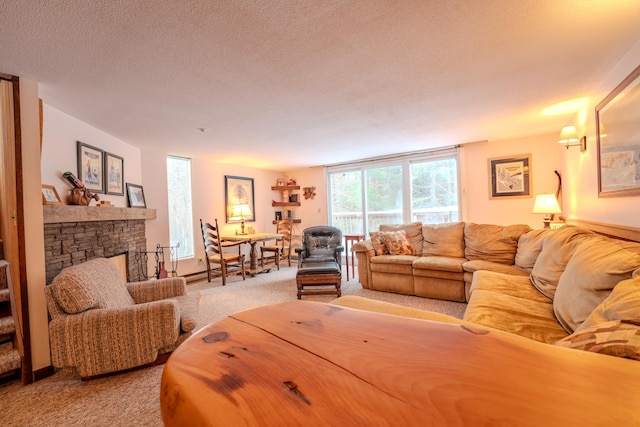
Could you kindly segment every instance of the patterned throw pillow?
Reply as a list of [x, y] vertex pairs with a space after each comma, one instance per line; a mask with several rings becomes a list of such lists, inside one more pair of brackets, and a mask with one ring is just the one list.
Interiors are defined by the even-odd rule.
[[376, 255], [385, 255], [389, 254], [389, 251], [388, 251], [386, 246], [384, 240], [380, 234], [380, 232], [370, 232], [370, 237], [372, 244], [373, 244]]
[[405, 230], [398, 230], [400, 231], [386, 232], [379, 232], [384, 241], [385, 245], [388, 250], [390, 255], [414, 255], [415, 252], [413, 247], [409, 241], [406, 234]]
[[590, 327], [574, 333], [556, 343], [556, 345], [576, 349], [605, 354], [614, 356], [640, 360], [640, 319], [636, 320], [620, 320], [605, 322], [595, 326]]

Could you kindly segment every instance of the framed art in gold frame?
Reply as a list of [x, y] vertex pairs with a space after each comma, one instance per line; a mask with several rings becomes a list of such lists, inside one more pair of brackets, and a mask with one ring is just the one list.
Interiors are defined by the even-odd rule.
[[628, 196], [640, 194], [640, 65], [609, 94], [595, 107], [598, 163], [598, 197], [605, 197]]

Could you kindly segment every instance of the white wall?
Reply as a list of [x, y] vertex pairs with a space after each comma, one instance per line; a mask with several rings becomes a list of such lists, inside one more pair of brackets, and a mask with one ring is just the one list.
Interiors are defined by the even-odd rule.
[[640, 227], [640, 216], [637, 208], [640, 203], [640, 196], [598, 198], [597, 144], [596, 139], [595, 106], [599, 103], [640, 64], [640, 41], [612, 68], [607, 78], [600, 84], [596, 93], [591, 96], [587, 105], [566, 124], [574, 124], [581, 135], [587, 135], [587, 150], [584, 154], [573, 148], [567, 151], [563, 159], [563, 172], [570, 178], [567, 182], [567, 188], [570, 198], [565, 200], [563, 208], [569, 217], [586, 220], [636, 227]]
[[[271, 190], [271, 186], [276, 184], [276, 179], [285, 177], [281, 173], [243, 166], [218, 163], [211, 159], [199, 158], [191, 158], [192, 182], [194, 242], [194, 257], [180, 260], [178, 266], [178, 274], [183, 275], [204, 271], [206, 266], [197, 262], [204, 257], [201, 232], [199, 226], [199, 220], [213, 223], [216, 217], [223, 233], [233, 234], [240, 229], [240, 223], [227, 224], [225, 214], [225, 175], [253, 178], [254, 182], [255, 212], [255, 221], [245, 221], [245, 227], [252, 227], [258, 232], [275, 232], [275, 227], [272, 223], [275, 209], [271, 205], [272, 198], [278, 200], [279, 194]], [[142, 157], [142, 175], [147, 206], [156, 210], [157, 220], [147, 221], [147, 246], [150, 250], [155, 249], [156, 245], [169, 246], [166, 156], [172, 154], [153, 151], [144, 151]], [[154, 272], [153, 260], [149, 260], [149, 274]], [[246, 244], [243, 250], [248, 260], [249, 248]]]
[[[59, 194], [65, 201], [69, 191], [73, 187], [61, 175], [66, 171], [70, 171], [80, 178], [78, 173], [77, 154], [77, 141], [79, 141], [124, 158], [124, 181], [136, 184], [141, 184], [141, 155], [139, 149], [67, 114], [44, 103], [43, 108], [43, 137], [41, 170], [42, 174], [42, 183], [55, 186]], [[99, 194], [100, 200], [109, 200], [114, 206], [123, 207], [127, 206], [126, 194], [122, 196]], [[94, 206], [97, 202], [93, 201], [90, 205]]]
[[[467, 144], [463, 145], [461, 156], [461, 165], [464, 171], [461, 188], [466, 208], [464, 220], [468, 222], [508, 225], [518, 223], [527, 224], [534, 228], [543, 228], [542, 214], [533, 214], [532, 211], [536, 194], [545, 193], [555, 194], [558, 180], [553, 170], [560, 170], [563, 147], [558, 142], [558, 134], [548, 134], [510, 140], [482, 142]], [[531, 154], [530, 172], [532, 184], [530, 197], [509, 197], [501, 199], [490, 199], [490, 182], [488, 162], [490, 158], [497, 158], [524, 154]], [[565, 179], [563, 175], [563, 189]]]

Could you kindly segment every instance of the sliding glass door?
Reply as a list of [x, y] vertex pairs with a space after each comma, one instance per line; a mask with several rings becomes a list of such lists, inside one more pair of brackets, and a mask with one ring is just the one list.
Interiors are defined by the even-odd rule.
[[402, 223], [419, 221], [425, 223], [445, 223], [459, 221], [460, 214], [457, 153], [454, 148], [435, 154], [424, 154], [393, 159], [361, 162], [327, 168], [328, 176], [330, 224], [339, 228], [346, 234], [365, 234], [379, 229], [380, 224]]

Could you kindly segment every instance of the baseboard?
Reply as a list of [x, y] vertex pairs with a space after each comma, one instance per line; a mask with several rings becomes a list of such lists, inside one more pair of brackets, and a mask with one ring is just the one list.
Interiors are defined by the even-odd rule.
[[33, 379], [34, 381], [38, 381], [46, 378], [51, 376], [55, 373], [55, 369], [50, 365], [43, 368], [33, 371]]

